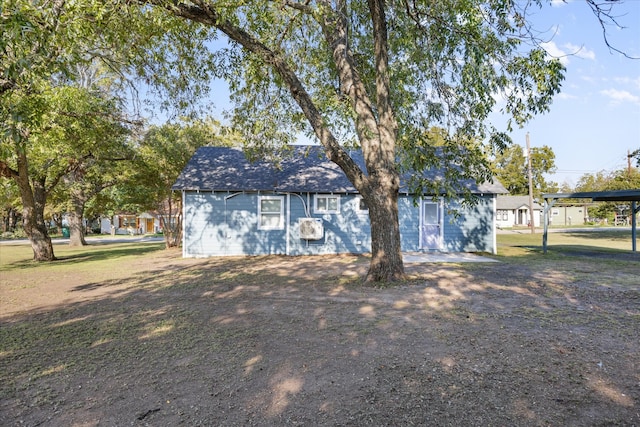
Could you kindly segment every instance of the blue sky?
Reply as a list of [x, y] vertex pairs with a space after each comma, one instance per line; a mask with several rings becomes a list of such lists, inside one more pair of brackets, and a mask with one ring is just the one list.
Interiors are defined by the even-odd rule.
[[[567, 68], [561, 93], [556, 96], [549, 112], [535, 118], [523, 128], [515, 130], [511, 135], [514, 143], [525, 146], [528, 131], [532, 147], [547, 145], [552, 148], [556, 156], [557, 173], [548, 177], [560, 184], [567, 183], [573, 187], [583, 174], [601, 171], [609, 172], [627, 167], [627, 151], [640, 148], [640, 59], [629, 59], [607, 47], [600, 24], [584, 0], [552, 0], [551, 5], [546, 4], [541, 8], [530, 8], [532, 23], [545, 42], [543, 46], [551, 56], [560, 58]], [[640, 0], [627, 0], [623, 4], [614, 6], [612, 12], [623, 29], [612, 26], [607, 27], [607, 36], [611, 45], [632, 57], [640, 58]], [[228, 92], [224, 84], [216, 83], [213, 88], [214, 116], [222, 120], [224, 109], [229, 108]], [[492, 119], [498, 124], [503, 120], [496, 114]]]
[[600, 24], [583, 0], [554, 1], [552, 7], [547, 6], [536, 10], [532, 17], [535, 27], [545, 33], [540, 36], [548, 41], [543, 46], [551, 56], [560, 58], [567, 69], [561, 92], [555, 99], [549, 112], [535, 118], [522, 129], [512, 133], [513, 140], [524, 147], [526, 143], [526, 132], [530, 133], [531, 147], [546, 145], [551, 146], [556, 156], [557, 173], [549, 178], [561, 184], [566, 181], [573, 187], [584, 173], [619, 170], [627, 167], [627, 151], [640, 148], [640, 0], [628, 0], [622, 5], [616, 5], [612, 11], [623, 28], [607, 27], [607, 35], [611, 45], [631, 56], [639, 59], [629, 59], [607, 48]]

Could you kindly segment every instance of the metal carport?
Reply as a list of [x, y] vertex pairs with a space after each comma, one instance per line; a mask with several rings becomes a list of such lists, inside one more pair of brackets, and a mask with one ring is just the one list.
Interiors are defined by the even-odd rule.
[[633, 190], [604, 191], [598, 192], [553, 193], [546, 193], [542, 195], [544, 202], [544, 222], [543, 245], [543, 251], [546, 255], [547, 249], [548, 223], [548, 218], [550, 210], [558, 199], [590, 199], [595, 202], [598, 201], [606, 201], [610, 202], [617, 201], [631, 201], [632, 251], [637, 252], [637, 222], [636, 217], [640, 209], [637, 202], [640, 202], [640, 189]]

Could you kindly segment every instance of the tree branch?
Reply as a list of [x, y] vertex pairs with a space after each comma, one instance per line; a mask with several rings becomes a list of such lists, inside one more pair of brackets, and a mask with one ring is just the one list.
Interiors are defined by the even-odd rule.
[[5, 161], [1, 160], [0, 161], [0, 176], [7, 178], [14, 179], [15, 179], [19, 176], [19, 172], [18, 171], [11, 168]]
[[283, 0], [282, 2], [283, 6], [289, 7], [297, 10], [306, 14], [310, 14], [310, 16], [313, 12], [313, 8], [309, 6], [310, 0], [306, 0], [302, 3], [290, 0]]
[[341, 92], [349, 98], [356, 114], [356, 130], [366, 159], [370, 153], [369, 148], [378, 145], [373, 142], [379, 137], [378, 123], [372, 102], [368, 94], [365, 86], [357, 70], [356, 62], [348, 44], [348, 26], [345, 1], [339, 1], [337, 10], [333, 10], [330, 0], [322, 0], [324, 4], [324, 14], [319, 19], [325, 39], [332, 50], [332, 57], [337, 69]]
[[[374, 48], [374, 52], [376, 75], [376, 101], [379, 120], [379, 127], [380, 132], [386, 134], [383, 139], [395, 140], [398, 126], [394, 114], [390, 98], [390, 90], [389, 61], [388, 46], [387, 42], [388, 38], [385, 12], [384, 7], [384, 0], [369, 0], [369, 6], [373, 26]], [[394, 155], [389, 156], [395, 161]]]
[[625, 28], [618, 23], [617, 17], [612, 14], [612, 8], [615, 3], [619, 3], [619, 0], [607, 0], [603, 3], [597, 0], [586, 0], [586, 2], [590, 7], [598, 19], [599, 22], [602, 29], [603, 37], [605, 43], [609, 50], [617, 52], [630, 59], [640, 59], [640, 57], [633, 57], [617, 48], [614, 47], [609, 41], [607, 33], [606, 22], [608, 21], [614, 24], [618, 28], [622, 29]]
[[200, 0], [195, 0], [188, 4], [173, 0], [170, 5], [161, 0], [145, 0], [149, 3], [167, 9], [176, 15], [217, 29], [239, 44], [246, 50], [256, 55], [266, 64], [273, 68], [283, 80], [288, 88], [290, 93], [301, 109], [314, 130], [325, 150], [327, 157], [341, 168], [356, 188], [362, 188], [367, 182], [367, 177], [348, 154], [340, 145], [333, 134], [328, 128], [310, 96], [295, 73], [287, 63], [285, 59], [269, 48], [246, 31], [220, 16], [208, 2]]
[[85, 117], [97, 117], [110, 119], [114, 121], [131, 125], [136, 126], [142, 126], [144, 121], [140, 120], [132, 120], [124, 118], [123, 117], [108, 113], [94, 112], [88, 112], [80, 114], [68, 111], [58, 111], [57, 113], [62, 116], [67, 117], [78, 119]]

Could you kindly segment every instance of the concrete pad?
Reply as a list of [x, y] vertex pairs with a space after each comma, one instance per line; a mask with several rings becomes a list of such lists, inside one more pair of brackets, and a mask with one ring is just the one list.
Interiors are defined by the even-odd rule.
[[490, 262], [498, 262], [500, 261], [488, 257], [482, 256], [472, 253], [454, 253], [432, 252], [410, 252], [408, 253], [403, 253], [403, 259], [404, 263], [467, 263]]

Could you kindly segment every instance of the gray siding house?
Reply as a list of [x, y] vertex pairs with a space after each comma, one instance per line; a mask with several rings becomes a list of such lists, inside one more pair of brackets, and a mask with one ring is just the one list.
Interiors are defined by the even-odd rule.
[[[320, 146], [296, 146], [294, 155], [282, 161], [278, 167], [267, 161], [249, 162], [240, 149], [223, 147], [202, 147], [192, 157], [172, 188], [181, 191], [183, 196], [183, 257], [280, 254], [300, 255], [355, 253], [366, 253], [371, 251], [371, 239], [368, 212], [360, 196], [337, 165], [327, 160]], [[496, 252], [496, 194], [507, 192], [500, 183], [479, 185], [466, 183], [479, 198], [479, 203], [472, 208], [463, 209], [458, 201], [445, 202], [424, 194], [415, 206], [413, 196], [401, 191], [399, 198], [399, 216], [402, 251]], [[361, 152], [352, 153], [355, 160], [363, 164]], [[452, 208], [458, 209], [459, 215], [455, 218], [447, 212]], [[435, 177], [438, 172], [428, 171]]]
[[[499, 228], [507, 228], [516, 226], [529, 226], [531, 217], [529, 213], [529, 196], [521, 196], [499, 195], [497, 198], [497, 212], [496, 221]], [[538, 203], [534, 201], [533, 208], [533, 213], [534, 227], [540, 227], [543, 209]]]

